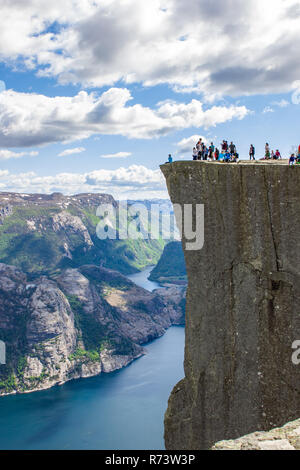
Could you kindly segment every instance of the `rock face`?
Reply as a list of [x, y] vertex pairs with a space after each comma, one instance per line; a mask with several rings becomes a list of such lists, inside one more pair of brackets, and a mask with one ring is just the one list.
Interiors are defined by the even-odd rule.
[[216, 443], [212, 448], [212, 450], [300, 450], [300, 420], [298, 420], [287, 424], [281, 428], [274, 429], [268, 432], [257, 432], [235, 440], [223, 441]]
[[300, 417], [300, 366], [292, 363], [293, 343], [300, 339], [300, 191], [300, 168], [265, 163], [249, 164], [223, 164], [203, 162], [178, 162], [161, 166], [173, 204], [205, 204], [205, 242], [202, 250], [190, 251], [185, 248], [187, 240], [182, 237], [188, 278], [186, 317], [185, 378], [173, 389], [165, 418], [165, 441], [167, 449], [208, 449], [217, 441], [236, 438], [255, 431], [266, 431]]
[[66, 269], [51, 279], [45, 276], [37, 277], [32, 281], [16, 267], [0, 264], [0, 339], [6, 343], [7, 355], [6, 365], [0, 365], [0, 395], [18, 392], [26, 392], [48, 388], [75, 378], [91, 376], [120, 369], [146, 352], [141, 345], [164, 334], [168, 327], [182, 322], [184, 310], [182, 306], [183, 292], [179, 291], [168, 297], [165, 288], [160, 296], [160, 290], [151, 293], [139, 287], [117, 272], [100, 267], [89, 265], [76, 269]]

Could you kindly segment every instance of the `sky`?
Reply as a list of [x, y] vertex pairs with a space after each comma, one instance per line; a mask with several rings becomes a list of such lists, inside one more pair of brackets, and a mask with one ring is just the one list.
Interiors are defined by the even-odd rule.
[[0, 0], [0, 191], [7, 191], [74, 194], [82, 192], [109, 193], [119, 199], [167, 198], [166, 186], [158, 166], [166, 161], [170, 152], [175, 160], [191, 160], [192, 148], [200, 136], [219, 145], [223, 139], [233, 140], [242, 158], [248, 158], [250, 144], [255, 144], [257, 157], [263, 156], [265, 142], [286, 157], [294, 147], [299, 145], [300, 75], [299, 48], [300, 2], [292, 0], [172, 0], [51, 0]]

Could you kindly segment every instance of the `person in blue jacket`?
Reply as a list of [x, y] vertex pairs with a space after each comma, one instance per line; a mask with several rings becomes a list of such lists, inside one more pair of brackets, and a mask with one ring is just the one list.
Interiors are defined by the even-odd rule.
[[226, 163], [230, 162], [231, 158], [231, 156], [229, 152], [227, 151], [225, 154], [225, 162], [228, 162]]
[[289, 159], [289, 165], [294, 165], [295, 163], [295, 156], [296, 155], [292, 154]]

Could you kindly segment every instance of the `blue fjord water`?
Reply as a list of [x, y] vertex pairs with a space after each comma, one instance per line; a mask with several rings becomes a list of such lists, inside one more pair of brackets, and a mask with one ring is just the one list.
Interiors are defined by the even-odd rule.
[[149, 266], [151, 267], [148, 267], [142, 271], [131, 275], [126, 276], [140, 287], [142, 287], [147, 290], [152, 291], [160, 287], [162, 287], [156, 282], [150, 281], [148, 278], [154, 266]]
[[[87, 379], [76, 380], [44, 391], [21, 395], [8, 396], [0, 398], [0, 449], [120, 449], [163, 449], [163, 418], [170, 392], [176, 382], [183, 377], [184, 327], [172, 327], [160, 338], [145, 346], [149, 353], [122, 370]], [[151, 291], [159, 285], [148, 281], [149, 269], [138, 275], [138, 280], [132, 279], [137, 284]]]

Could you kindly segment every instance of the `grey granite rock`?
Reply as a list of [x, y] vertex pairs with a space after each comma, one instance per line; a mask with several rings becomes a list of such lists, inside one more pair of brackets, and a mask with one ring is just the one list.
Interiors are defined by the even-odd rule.
[[183, 238], [188, 280], [186, 315], [185, 377], [173, 390], [165, 417], [165, 440], [167, 449], [209, 449], [216, 441], [236, 438], [255, 431], [265, 431], [298, 418], [300, 414], [300, 366], [292, 362], [292, 343], [300, 338], [300, 167], [292, 168], [284, 164], [257, 163], [225, 164], [202, 162], [177, 162], [161, 166], [173, 204], [205, 204], [205, 242], [202, 250], [190, 251], [185, 248], [187, 240]]
[[258, 432], [247, 435], [235, 440], [222, 441], [215, 444], [212, 448], [212, 450], [300, 450], [300, 419], [287, 424], [281, 428], [277, 428], [267, 432]]

